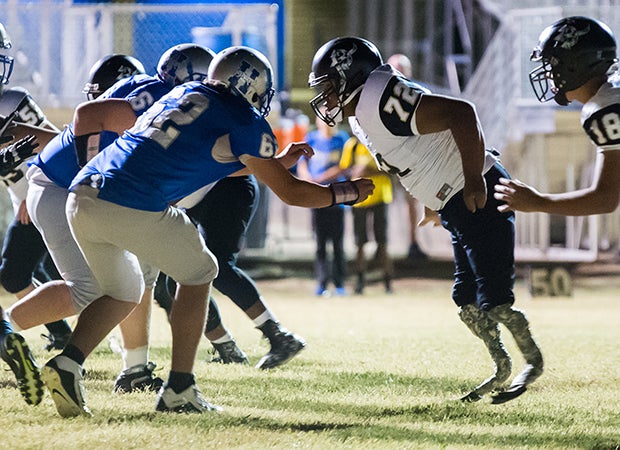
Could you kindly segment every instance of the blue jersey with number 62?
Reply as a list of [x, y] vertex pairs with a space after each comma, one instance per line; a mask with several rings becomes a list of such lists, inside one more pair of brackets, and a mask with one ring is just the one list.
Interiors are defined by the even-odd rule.
[[244, 168], [244, 157], [272, 158], [277, 152], [277, 144], [270, 125], [245, 99], [198, 82], [190, 82], [175, 88], [140, 116], [135, 125], [86, 164], [74, 179], [70, 189], [74, 189], [79, 184], [96, 185], [99, 189], [98, 197], [122, 206], [149, 211], [163, 211], [168, 206], [202, 187], [225, 177]]

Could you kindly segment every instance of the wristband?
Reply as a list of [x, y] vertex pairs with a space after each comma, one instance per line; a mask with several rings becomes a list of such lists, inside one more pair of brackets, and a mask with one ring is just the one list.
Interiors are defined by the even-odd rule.
[[330, 184], [329, 187], [332, 193], [332, 202], [331, 206], [338, 204], [351, 205], [355, 204], [359, 198], [359, 190], [354, 182], [350, 181], [344, 181]]
[[[78, 163], [79, 166], [82, 167], [87, 163], [90, 158], [88, 158], [89, 152], [93, 153], [91, 148], [95, 142], [91, 143], [90, 141], [92, 136], [99, 136], [99, 133], [90, 133], [85, 135], [75, 136], [74, 138], [74, 142]], [[99, 140], [97, 138], [96, 143], [96, 148], [98, 151], [98, 144]]]

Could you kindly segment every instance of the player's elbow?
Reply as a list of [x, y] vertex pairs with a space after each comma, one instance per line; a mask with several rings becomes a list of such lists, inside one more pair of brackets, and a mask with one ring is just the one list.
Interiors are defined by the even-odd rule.
[[596, 190], [595, 195], [595, 201], [591, 204], [597, 209], [596, 214], [606, 214], [614, 212], [618, 207], [620, 203], [620, 192], [616, 189], [607, 188], [601, 186]]

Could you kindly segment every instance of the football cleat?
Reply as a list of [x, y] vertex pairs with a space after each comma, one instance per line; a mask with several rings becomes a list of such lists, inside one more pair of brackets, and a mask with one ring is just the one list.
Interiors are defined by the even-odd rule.
[[128, 393], [136, 391], [150, 391], [157, 392], [162, 386], [164, 382], [161, 378], [153, 376], [153, 372], [157, 364], [149, 362], [146, 364], [137, 365], [122, 371], [117, 378], [114, 385], [113, 393]]
[[475, 391], [473, 391], [460, 398], [461, 401], [465, 403], [471, 403], [476, 402], [482, 399], [482, 396]]
[[305, 341], [300, 337], [281, 327], [280, 323], [269, 320], [259, 327], [258, 327], [268, 339], [271, 345], [271, 351], [261, 358], [255, 367], [259, 369], [271, 369], [286, 363], [304, 349], [306, 345]]
[[41, 401], [44, 395], [44, 391], [39, 369], [31, 352], [23, 337], [17, 333], [9, 333], [0, 338], [0, 355], [5, 362], [9, 365], [16, 378], [19, 390], [26, 402], [31, 405], [38, 405]]
[[526, 392], [527, 386], [533, 382], [542, 375], [543, 371], [542, 366], [536, 366], [532, 364], [526, 364], [521, 373], [514, 378], [510, 386], [504, 391], [496, 394], [492, 397], [491, 404], [501, 404], [514, 399]]
[[78, 363], [63, 355], [58, 355], [46, 363], [41, 372], [41, 376], [51, 395], [60, 416], [67, 418], [81, 416], [92, 416], [90, 409], [86, 406], [83, 382], [84, 369]]
[[232, 340], [224, 343], [212, 343], [212, 344], [217, 355], [209, 361], [213, 363], [234, 364], [249, 364], [247, 356], [237, 345], [235, 341]]
[[161, 412], [192, 413], [200, 413], [212, 411], [218, 412], [223, 410], [220, 406], [212, 404], [203, 399], [200, 391], [196, 385], [194, 384], [180, 393], [176, 393], [172, 388], [162, 386], [159, 391], [156, 406], [156, 411]]

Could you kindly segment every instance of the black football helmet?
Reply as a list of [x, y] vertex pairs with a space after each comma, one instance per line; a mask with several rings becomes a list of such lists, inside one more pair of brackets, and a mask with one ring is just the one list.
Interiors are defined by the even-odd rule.
[[[0, 54], [0, 84], [8, 84], [13, 68], [14, 62], [14, 58], [10, 56], [6, 55]], [[13, 46], [10, 39], [3, 24], [0, 22], [0, 49], [9, 49]]]
[[267, 116], [270, 110], [270, 104], [275, 92], [273, 85], [273, 71], [271, 65], [266, 56], [257, 50], [246, 46], [232, 46], [217, 53], [209, 68], [208, 80], [219, 82], [234, 94], [242, 97], [258, 110], [263, 117]]
[[84, 86], [82, 92], [86, 94], [88, 99], [91, 100], [98, 97], [119, 80], [133, 75], [145, 73], [145, 69], [141, 62], [131, 56], [120, 54], [111, 54], [102, 58], [91, 67], [89, 74], [88, 81]]
[[579, 16], [572, 16], [557, 21], [541, 32], [538, 44], [533, 50], [530, 59], [541, 64], [529, 73], [530, 82], [537, 98], [541, 103], [554, 99], [559, 105], [567, 105], [566, 92], [578, 88], [594, 77], [603, 76], [617, 60], [616, 53], [616, 43], [614, 35], [608, 26], [601, 22], [590, 18]]
[[[309, 102], [318, 117], [331, 127], [342, 120], [342, 110], [361, 90], [369, 75], [373, 70], [383, 64], [380, 52], [372, 42], [358, 37], [340, 37], [326, 43], [315, 53], [312, 63], [312, 71], [309, 77], [309, 86], [317, 91], [317, 95]], [[335, 92], [338, 98], [338, 106], [331, 109], [326, 108], [327, 98]]]
[[160, 79], [172, 87], [190, 81], [200, 81], [207, 77], [209, 66], [215, 55], [213, 51], [200, 45], [187, 43], [177, 45], [169, 49], [161, 56], [157, 66], [157, 73]]

